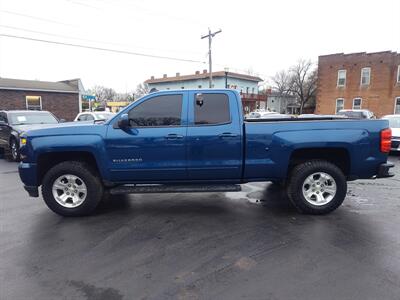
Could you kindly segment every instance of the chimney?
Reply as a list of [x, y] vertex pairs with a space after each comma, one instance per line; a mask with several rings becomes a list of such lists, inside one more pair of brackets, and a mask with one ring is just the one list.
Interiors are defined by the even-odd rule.
[[195, 75], [199, 75], [200, 73], [200, 71], [196, 71], [195, 74]]
[[167, 78], [167, 74], [163, 74], [163, 78]]
[[176, 74], [176, 77], [179, 77], [180, 75], [180, 73], [178, 71]]
[[203, 74], [206, 74], [207, 72], [207, 70], [205, 69], [203, 69]]
[[156, 78], [153, 76], [151, 76], [151, 80], [154, 80]]

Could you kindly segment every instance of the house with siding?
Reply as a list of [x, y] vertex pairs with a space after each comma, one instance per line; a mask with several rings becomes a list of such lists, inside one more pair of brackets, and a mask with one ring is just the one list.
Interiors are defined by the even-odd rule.
[[[213, 85], [212, 88], [228, 88], [237, 90], [241, 94], [243, 109], [245, 113], [251, 112], [258, 108], [263, 110], [266, 106], [267, 96], [260, 94], [258, 84], [263, 81], [260, 77], [225, 71], [212, 72]], [[169, 77], [165, 74], [159, 78], [152, 77], [144, 82], [152, 89], [158, 90], [189, 89], [196, 89], [209, 88], [209, 80], [210, 74], [204, 69], [203, 72], [197, 71], [193, 74], [186, 75], [182, 75], [176, 72], [175, 76]]]

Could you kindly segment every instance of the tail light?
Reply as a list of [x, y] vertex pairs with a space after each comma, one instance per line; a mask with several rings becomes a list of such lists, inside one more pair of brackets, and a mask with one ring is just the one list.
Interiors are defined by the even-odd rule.
[[381, 137], [380, 144], [380, 148], [381, 152], [385, 153], [389, 153], [391, 149], [391, 139], [392, 135], [390, 127], [386, 129], [382, 130], [380, 136]]

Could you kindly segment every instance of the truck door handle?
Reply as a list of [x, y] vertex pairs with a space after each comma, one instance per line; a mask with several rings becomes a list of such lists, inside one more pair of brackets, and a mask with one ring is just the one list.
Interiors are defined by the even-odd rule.
[[232, 133], [227, 132], [220, 134], [219, 137], [222, 138], [233, 138], [238, 136], [239, 135]]
[[169, 134], [165, 136], [165, 139], [170, 140], [183, 139], [183, 135], [173, 134]]

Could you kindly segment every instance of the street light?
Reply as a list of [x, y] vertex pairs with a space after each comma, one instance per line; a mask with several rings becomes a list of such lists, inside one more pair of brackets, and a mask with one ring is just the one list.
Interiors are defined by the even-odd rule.
[[228, 82], [227, 84], [228, 76], [229, 68], [227, 67], [224, 68], [225, 74], [225, 88], [228, 88]]

